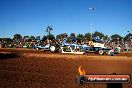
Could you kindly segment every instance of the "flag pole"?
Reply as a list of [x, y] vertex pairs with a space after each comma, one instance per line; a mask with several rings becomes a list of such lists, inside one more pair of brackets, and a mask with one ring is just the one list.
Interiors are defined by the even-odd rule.
[[[92, 39], [92, 32], [93, 26], [91, 21], [91, 27], [90, 25], [91, 33], [91, 41]], [[95, 10], [95, 8], [89, 8], [89, 11], [90, 9], [93, 13]]]

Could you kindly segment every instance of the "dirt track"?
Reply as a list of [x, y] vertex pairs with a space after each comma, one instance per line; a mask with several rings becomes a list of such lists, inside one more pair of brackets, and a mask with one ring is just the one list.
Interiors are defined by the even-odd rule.
[[[92, 54], [80, 55], [69, 55], [54, 53], [56, 54], [40, 52], [32, 50], [22, 49], [0, 49], [1, 54], [0, 55], [0, 88], [106, 88], [106, 84], [90, 84], [78, 85], [76, 82], [76, 77], [78, 74], [78, 68], [81, 64], [84, 69], [85, 69], [87, 74], [109, 74], [113, 73], [122, 74], [128, 74], [132, 75], [132, 69], [131, 71], [132, 63], [132, 54], [130, 53], [123, 53], [119, 55], [113, 56], [105, 56], [107, 55], [101, 56]], [[123, 88], [132, 88], [132, 85], [128, 84], [123, 84]]]

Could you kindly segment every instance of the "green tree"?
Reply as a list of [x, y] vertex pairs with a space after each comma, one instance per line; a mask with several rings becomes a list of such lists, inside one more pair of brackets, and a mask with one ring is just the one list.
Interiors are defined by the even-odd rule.
[[70, 38], [75, 38], [76, 37], [75, 33], [71, 33], [70, 36]]
[[124, 37], [124, 41], [129, 42], [131, 42], [132, 38], [132, 33], [129, 33]]
[[68, 42], [70, 42], [73, 41], [71, 42], [76, 41], [76, 37], [75, 33], [71, 33], [69, 37], [67, 39]]
[[63, 38], [62, 34], [58, 34], [56, 37], [57, 40], [60, 39], [62, 40]]
[[18, 39], [22, 39], [22, 36], [19, 34], [14, 34], [13, 39], [18, 40]]
[[117, 43], [121, 41], [122, 41], [123, 37], [119, 36], [121, 35], [115, 34], [111, 36], [112, 43], [113, 42]]
[[85, 36], [82, 34], [78, 34], [77, 37], [77, 42], [81, 43], [81, 42], [85, 40]]
[[24, 35], [26, 36], [23, 36], [23, 39], [29, 40], [27, 39], [31, 38], [27, 35]]
[[71, 42], [71, 38], [69, 37], [68, 36], [66, 42]]
[[87, 41], [90, 41], [91, 39], [91, 32], [90, 34], [89, 32], [85, 34], [85, 37]]
[[36, 36], [35, 40], [36, 38], [36, 40], [40, 40], [40, 36]]
[[68, 37], [67, 33], [64, 33], [62, 34], [63, 38], [67, 38]]
[[51, 35], [47, 35], [47, 38], [50, 40], [54, 40], [55, 39], [54, 35], [50, 34]]
[[35, 40], [35, 37], [34, 36], [30, 36], [30, 37], [31, 40]]
[[95, 31], [92, 36], [95, 37], [99, 36], [99, 37], [101, 40], [104, 36], [104, 34], [100, 32], [96, 31]]
[[108, 40], [108, 35], [104, 35], [103, 38], [104, 41], [108, 41], [109, 39]]
[[67, 38], [69, 36], [65, 33], [63, 33], [56, 36], [57, 41], [59, 39], [63, 40], [63, 38]]
[[47, 36], [44, 35], [42, 39], [44, 41], [48, 40], [47, 39]]
[[81, 38], [79, 39], [84, 40], [85, 36], [83, 34], [79, 34], [78, 33], [77, 38]]

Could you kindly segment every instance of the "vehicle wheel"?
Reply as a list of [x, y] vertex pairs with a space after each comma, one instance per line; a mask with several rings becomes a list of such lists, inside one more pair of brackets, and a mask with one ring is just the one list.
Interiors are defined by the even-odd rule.
[[114, 56], [114, 50], [111, 50], [107, 53], [111, 56]]
[[56, 48], [55, 46], [50, 46], [50, 50], [51, 52], [55, 52]]
[[38, 51], [41, 49], [37, 48], [35, 49]]
[[103, 55], [104, 53], [104, 51], [103, 50], [99, 50], [99, 55]]
[[110, 52], [110, 56], [114, 56], [114, 52]]
[[62, 51], [62, 49], [60, 47], [57, 52], [61, 53]]

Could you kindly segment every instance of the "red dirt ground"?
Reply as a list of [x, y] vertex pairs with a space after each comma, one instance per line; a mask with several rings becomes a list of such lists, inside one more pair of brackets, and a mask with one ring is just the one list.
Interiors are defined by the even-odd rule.
[[[106, 56], [108, 55], [101, 56], [93, 54], [77, 55], [60, 54], [56, 53], [42, 52], [33, 50], [25, 49], [0, 49], [0, 88], [106, 88], [106, 84], [87, 84], [81, 85], [77, 84], [76, 79], [76, 78], [79, 74], [78, 72], [78, 68], [81, 64], [84, 69], [85, 69], [87, 75], [88, 74], [110, 74], [114, 73], [121, 74], [128, 74], [132, 75], [132, 69], [131, 71], [132, 63], [132, 53], [124, 53], [118, 54], [115, 56]], [[132, 88], [131, 82], [130, 84], [123, 84], [123, 88]]]

